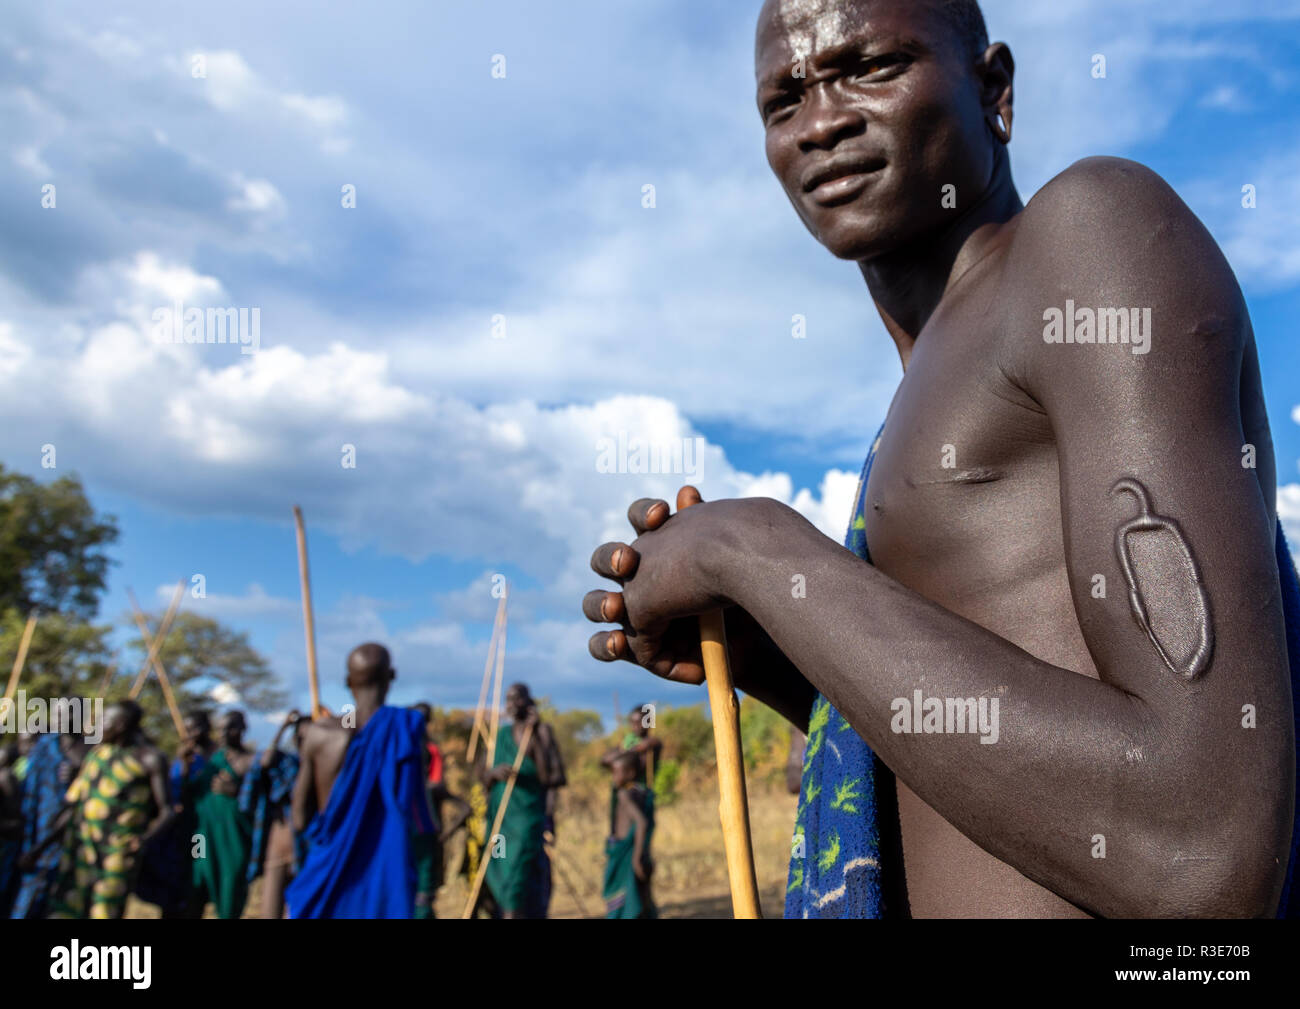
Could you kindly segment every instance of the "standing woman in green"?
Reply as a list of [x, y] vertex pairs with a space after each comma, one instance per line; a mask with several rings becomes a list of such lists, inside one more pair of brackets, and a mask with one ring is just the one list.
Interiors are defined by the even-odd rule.
[[208, 900], [213, 901], [219, 918], [240, 918], [247, 898], [247, 867], [251, 851], [251, 824], [238, 805], [239, 788], [255, 754], [242, 743], [247, 721], [241, 711], [231, 711], [219, 722], [219, 733], [222, 743], [193, 783], [197, 795], [194, 806], [203, 847], [194, 851], [193, 879], [200, 907]]
[[489, 788], [487, 824], [493, 824], [527, 726], [533, 726], [526, 753], [513, 786], [498, 835], [487, 840], [483, 856], [489, 859], [485, 881], [504, 918], [544, 917], [544, 912], [536, 906], [537, 876], [542, 869], [547, 789], [561, 784], [557, 747], [550, 727], [540, 721], [527, 685], [516, 683], [506, 693], [506, 711], [512, 722], [500, 726], [492, 755], [485, 766], [484, 783]]

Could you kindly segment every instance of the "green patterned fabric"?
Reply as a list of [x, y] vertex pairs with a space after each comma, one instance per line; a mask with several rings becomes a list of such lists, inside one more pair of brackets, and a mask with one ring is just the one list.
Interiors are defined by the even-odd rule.
[[131, 748], [105, 743], [96, 747], [86, 758], [79, 773], [65, 795], [65, 801], [79, 805], [74, 822], [67, 833], [51, 917], [111, 919], [122, 918], [140, 840], [151, 819], [153, 800], [149, 771]]

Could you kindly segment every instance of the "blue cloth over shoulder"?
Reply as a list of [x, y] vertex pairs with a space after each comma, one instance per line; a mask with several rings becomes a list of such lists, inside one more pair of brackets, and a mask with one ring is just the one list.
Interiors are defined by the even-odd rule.
[[325, 810], [317, 814], [305, 832], [309, 850], [303, 866], [285, 892], [290, 918], [409, 919], [413, 914], [417, 879], [411, 833], [432, 831], [425, 798], [422, 756], [424, 751], [425, 723], [419, 712], [391, 706], [381, 707], [351, 740]]
[[238, 796], [239, 810], [248, 817], [252, 827], [252, 844], [246, 879], [250, 882], [262, 874], [266, 858], [271, 825], [277, 820], [286, 823], [292, 823], [291, 799], [300, 764], [297, 754], [276, 751], [269, 768], [263, 766], [264, 751], [257, 751], [245, 776]]
[[[785, 912], [787, 918], [892, 918], [908, 916], [902, 865], [892, 773], [824, 696], [818, 695], [811, 710], [795, 830], [796, 843], [790, 864]], [[1300, 579], [1279, 522], [1276, 535], [1276, 553], [1287, 638], [1293, 708], [1300, 765]], [[1300, 845], [1300, 777], [1297, 773], [1295, 814], [1287, 873], [1276, 917], [1300, 918], [1300, 883], [1295, 879]], [[845, 546], [870, 563], [865, 534], [865, 490], [880, 439], [877, 433], [859, 480]]]

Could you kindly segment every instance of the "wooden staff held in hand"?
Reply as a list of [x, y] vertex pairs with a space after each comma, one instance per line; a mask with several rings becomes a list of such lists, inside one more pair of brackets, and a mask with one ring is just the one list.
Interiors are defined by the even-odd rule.
[[[679, 576], [691, 570], [696, 558], [675, 544], [689, 542], [675, 537], [655, 538], [670, 516], [666, 502], [642, 498], [629, 508], [628, 517], [639, 537], [638, 546], [655, 549], [654, 563], [644, 569], [639, 549], [620, 543], [604, 543], [591, 558], [594, 572], [622, 583], [625, 592], [592, 591], [584, 599], [584, 614], [593, 621], [622, 623], [624, 629], [594, 634], [588, 646], [592, 656], [604, 662], [622, 658], [637, 663], [666, 678], [682, 682], [707, 682], [716, 748], [722, 828], [735, 918], [759, 918], [760, 912], [748, 814], [739, 724], [739, 709], [728, 659], [722, 610], [702, 612], [698, 620], [701, 659], [697, 663], [693, 657], [687, 622], [666, 617], [645, 619], [644, 606], [634, 629], [629, 622], [629, 605], [624, 596], [630, 591], [651, 606], [673, 592], [688, 591], [685, 613], [699, 613], [699, 600], [708, 598], [708, 588], [699, 583], [683, 587]], [[702, 502], [695, 487], [684, 486], [677, 495], [678, 513]], [[634, 588], [633, 579], [639, 574], [644, 580]]]

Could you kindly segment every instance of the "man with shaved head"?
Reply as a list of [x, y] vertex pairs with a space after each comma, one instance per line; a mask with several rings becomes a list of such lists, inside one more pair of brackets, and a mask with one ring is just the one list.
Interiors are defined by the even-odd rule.
[[414, 912], [417, 880], [414, 836], [434, 830], [424, 783], [428, 775], [424, 719], [418, 711], [383, 704], [396, 673], [386, 647], [369, 642], [354, 649], [348, 657], [346, 682], [356, 706], [339, 719], [326, 719], [303, 728], [300, 739], [300, 768], [292, 800], [293, 829], [304, 835], [308, 850], [303, 866], [284, 894], [291, 918], [411, 918]]
[[833, 255], [856, 263], [905, 371], [881, 430], [861, 418], [868, 454], [843, 548], [790, 508], [766, 498], [701, 503], [695, 488], [682, 488], [675, 516], [665, 501], [639, 500], [628, 511], [636, 540], [600, 546], [591, 565], [621, 591], [595, 590], [583, 600], [587, 618], [619, 625], [591, 637], [592, 656], [633, 661], [672, 681], [702, 682], [697, 614], [723, 606], [735, 682], [808, 732], [786, 906], [787, 916], [1268, 916], [1295, 913], [1296, 756], [1292, 698], [1300, 665], [1300, 586], [1277, 520], [1275, 470], [1256, 348], [1245, 302], [1226, 260], [1204, 227], [1160, 177], [1132, 161], [1095, 157], [1068, 167], [1023, 205], [1011, 175], [1014, 61], [1006, 44], [989, 44], [979, 6], [970, 0], [769, 0], [760, 11], [756, 42], [757, 101], [769, 163], [803, 224]]

